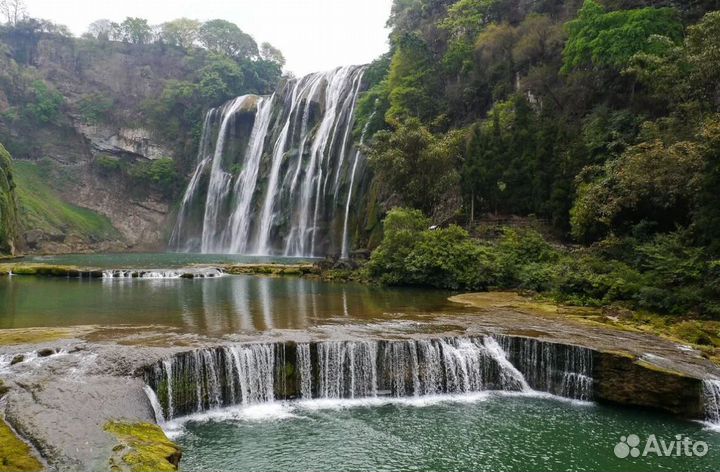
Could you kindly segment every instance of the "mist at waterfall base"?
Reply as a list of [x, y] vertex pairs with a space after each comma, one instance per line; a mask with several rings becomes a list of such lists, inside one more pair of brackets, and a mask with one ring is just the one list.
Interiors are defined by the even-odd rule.
[[[400, 399], [395, 401], [349, 400], [295, 402], [228, 409], [223, 414], [199, 416], [186, 422], [175, 439], [184, 449], [183, 470], [246, 470], [250, 471], [295, 470], [333, 471], [338, 470], [413, 470], [460, 471], [464, 470], [513, 471], [521, 470], [544, 471], [573, 470], [601, 471], [716, 470], [720, 459], [720, 435], [703, 429], [696, 423], [681, 421], [649, 412], [622, 409], [523, 395], [493, 393], [429, 399]], [[704, 457], [651, 457], [619, 460], [612, 452], [621, 436], [631, 433], [646, 437], [651, 434], [671, 440], [679, 433], [709, 443], [709, 453]]]
[[355, 142], [363, 143], [364, 130], [359, 138], [353, 136], [356, 104], [363, 84], [364, 66], [350, 66], [286, 81], [271, 97], [242, 96], [208, 112], [204, 120], [195, 169], [185, 192], [169, 244], [170, 249], [181, 252], [224, 253], [309, 257], [336, 254], [347, 258], [352, 244], [351, 212], [364, 172], [364, 158]]

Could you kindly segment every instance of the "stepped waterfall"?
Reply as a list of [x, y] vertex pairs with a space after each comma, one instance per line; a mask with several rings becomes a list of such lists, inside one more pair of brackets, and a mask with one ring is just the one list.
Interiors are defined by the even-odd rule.
[[[195, 168], [183, 198], [169, 245], [172, 250], [188, 252], [299, 256], [348, 255], [353, 227], [353, 196], [357, 197], [364, 175], [364, 159], [353, 137], [355, 108], [363, 86], [364, 66], [348, 66], [287, 81], [270, 97], [248, 95], [236, 98], [206, 113]], [[365, 129], [359, 141], [364, 139]]]
[[234, 345], [202, 349], [176, 355], [148, 367], [145, 372], [145, 380], [159, 421], [233, 405], [266, 403], [281, 399], [310, 399], [373, 398], [382, 396], [415, 397], [443, 394], [462, 394], [495, 390], [525, 392], [542, 391], [580, 400], [592, 400], [592, 351], [580, 347], [568, 346], [522, 338], [484, 336], [480, 337], [455, 337], [415, 340], [389, 341], [382, 340], [269, 343]]

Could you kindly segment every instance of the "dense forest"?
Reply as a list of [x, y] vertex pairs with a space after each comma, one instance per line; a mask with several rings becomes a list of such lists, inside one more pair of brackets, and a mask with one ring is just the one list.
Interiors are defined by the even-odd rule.
[[[587, 305], [619, 304], [633, 308], [678, 315], [720, 316], [720, 185], [720, 13], [717, 2], [559, 1], [520, 2], [511, 0], [396, 0], [389, 23], [391, 52], [375, 61], [369, 74], [374, 84], [360, 104], [359, 129], [367, 123], [376, 133], [367, 148], [379, 190], [388, 208], [396, 207], [385, 222], [385, 240], [370, 260], [370, 275], [390, 283], [405, 283], [467, 289], [509, 287], [549, 293], [564, 301]], [[490, 234], [487, 221], [506, 221], [512, 215], [537, 222], [550, 245], [534, 230], [505, 228]]]

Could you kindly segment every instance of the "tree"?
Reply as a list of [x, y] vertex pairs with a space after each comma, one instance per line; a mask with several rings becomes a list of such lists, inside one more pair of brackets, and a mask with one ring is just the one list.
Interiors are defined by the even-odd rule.
[[152, 29], [145, 18], [128, 17], [120, 24], [120, 28], [122, 36], [122, 40], [128, 42], [136, 44], [149, 44], [152, 40]]
[[195, 45], [198, 39], [201, 23], [196, 20], [185, 18], [180, 18], [164, 23], [161, 27], [161, 39], [168, 44], [187, 49]]
[[273, 46], [267, 42], [262, 42], [260, 52], [260, 56], [264, 61], [274, 62], [280, 66], [281, 68], [285, 65], [286, 61], [281, 51]]
[[580, 241], [590, 241], [603, 237], [609, 232], [624, 232], [643, 220], [662, 230], [672, 230], [678, 225], [687, 224], [701, 189], [701, 173], [703, 169], [702, 147], [692, 141], [682, 141], [669, 145], [656, 138], [629, 148], [620, 158], [608, 161], [604, 166], [599, 177], [589, 182], [580, 183], [578, 197], [571, 211], [572, 234]]
[[93, 22], [89, 25], [85, 36], [100, 40], [106, 41], [112, 39], [113, 39], [114, 25], [110, 20], [106, 19], [100, 19]]
[[395, 132], [383, 131], [376, 133], [369, 152], [370, 163], [386, 193], [395, 196], [403, 205], [422, 210], [427, 214], [433, 214], [442, 209], [446, 216], [458, 208], [445, 209], [446, 205], [456, 200], [457, 185], [459, 180], [456, 165], [460, 157], [462, 136], [459, 132], [453, 132], [443, 136], [435, 136], [414, 117], [396, 127]]
[[203, 23], [199, 30], [199, 42], [209, 51], [240, 59], [251, 58], [249, 59], [257, 58], [259, 54], [258, 46], [254, 39], [249, 35], [245, 33], [236, 25], [230, 22], [221, 19], [217, 19]]
[[0, 13], [5, 19], [7, 25], [14, 26], [27, 17], [27, 14], [24, 0], [0, 0]]
[[653, 35], [662, 35], [668, 37], [675, 43], [680, 43], [683, 35], [683, 27], [674, 8], [647, 8], [606, 12], [602, 6], [593, 0], [586, 0], [576, 19], [566, 23], [569, 35], [563, 55], [564, 60], [563, 71], [567, 73], [576, 68], [591, 67], [608, 67], [621, 70], [627, 66], [634, 55], [641, 52], [650, 52], [654, 43], [647, 41]]

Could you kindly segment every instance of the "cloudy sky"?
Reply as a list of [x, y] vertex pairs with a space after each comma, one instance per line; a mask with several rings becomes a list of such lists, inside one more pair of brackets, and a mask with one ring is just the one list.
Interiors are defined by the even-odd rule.
[[93, 20], [104, 18], [119, 22], [127, 16], [145, 17], [154, 25], [179, 17], [185, 17], [203, 20], [220, 18], [235, 22], [240, 28], [254, 36], [258, 43], [267, 41], [282, 50], [287, 60], [286, 69], [299, 75], [343, 65], [367, 63], [387, 50], [387, 33], [385, 23], [389, 15], [392, 0], [166, 0], [25, 0], [29, 14], [34, 17], [45, 18], [67, 26], [77, 35], [82, 34]]

